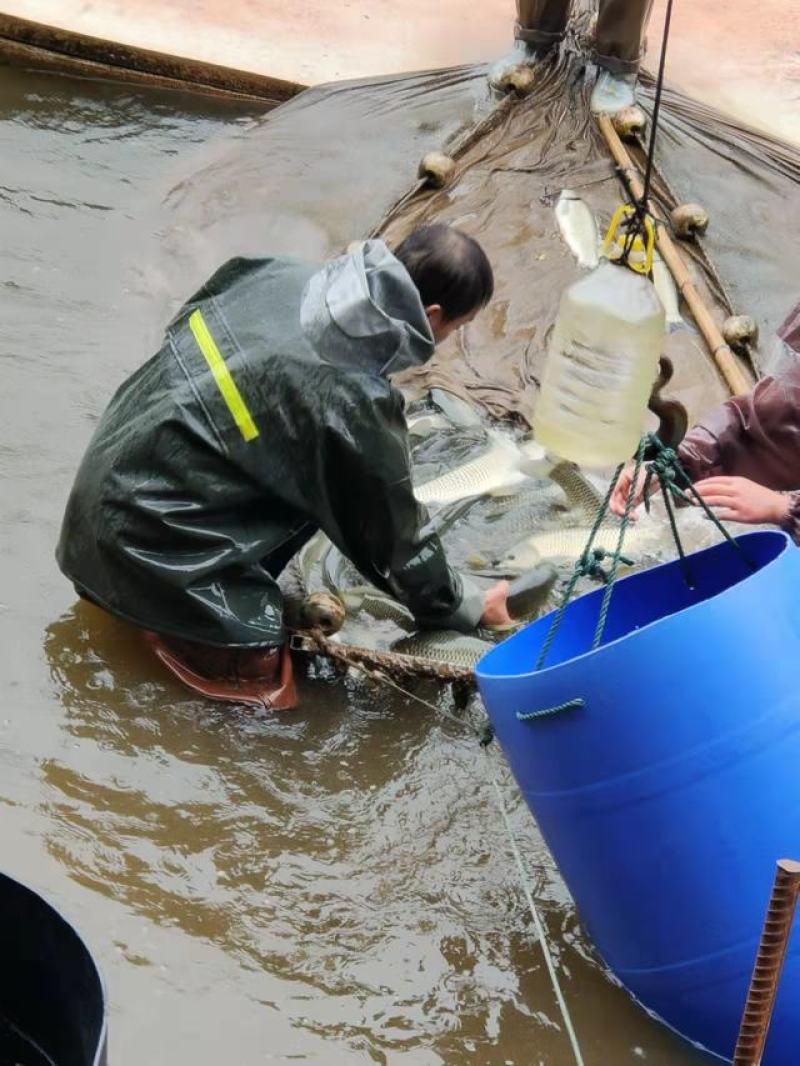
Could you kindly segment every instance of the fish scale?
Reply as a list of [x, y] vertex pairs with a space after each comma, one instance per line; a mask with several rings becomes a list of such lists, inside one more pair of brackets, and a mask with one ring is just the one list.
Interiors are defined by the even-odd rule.
[[417, 633], [394, 642], [390, 649], [396, 653], [443, 663], [471, 670], [483, 656], [494, 647], [493, 643], [452, 631], [432, 631]]
[[415, 495], [419, 502], [428, 505], [454, 502], [470, 496], [510, 494], [528, 479], [522, 468], [527, 457], [514, 442], [494, 432], [490, 437], [490, 448], [483, 454], [443, 475], [415, 488]]
[[549, 475], [550, 479], [562, 489], [571, 508], [579, 510], [589, 519], [593, 522], [602, 503], [602, 499], [600, 495], [581, 473], [578, 467], [571, 463], [563, 462], [553, 467]]

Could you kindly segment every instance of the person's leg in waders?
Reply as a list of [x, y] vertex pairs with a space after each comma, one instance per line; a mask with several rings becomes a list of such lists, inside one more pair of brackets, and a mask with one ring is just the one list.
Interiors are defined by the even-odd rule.
[[[145, 630], [144, 634], [146, 641], [161, 663], [187, 687], [212, 700], [247, 704], [266, 709], [281, 710], [294, 709], [298, 701], [288, 643], [275, 646], [262, 645], [246, 647], [216, 646], [190, 639], [168, 636]], [[302, 539], [290, 538], [271, 555], [254, 564], [232, 566], [225, 572], [228, 595], [233, 596], [238, 586], [244, 591], [248, 588], [262, 589], [265, 575], [275, 578], [285, 568]]]
[[[260, 709], [287, 710], [296, 708], [298, 700], [290, 652], [287, 643], [277, 647], [230, 648], [214, 646], [172, 636], [163, 636], [153, 631], [130, 625], [131, 630], [141, 636], [159, 661], [181, 682], [194, 692], [213, 700], [254, 706]], [[107, 615], [105, 610], [80, 584], [74, 584], [78, 596]]]
[[517, 0], [517, 20], [515, 26], [515, 45], [511, 52], [493, 65], [489, 74], [490, 84], [497, 89], [506, 89], [505, 79], [510, 70], [521, 65], [532, 66], [560, 43], [564, 36], [570, 13], [570, 0]]
[[646, 31], [654, 0], [600, 0], [594, 50], [596, 62], [601, 69], [591, 98], [591, 110], [595, 113], [614, 114], [622, 108], [634, 104], [636, 79], [644, 48]]

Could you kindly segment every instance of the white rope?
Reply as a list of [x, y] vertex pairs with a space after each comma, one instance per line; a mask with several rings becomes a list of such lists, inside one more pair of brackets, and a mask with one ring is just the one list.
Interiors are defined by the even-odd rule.
[[543, 924], [531, 891], [522, 857], [516, 842], [498, 781], [490, 766], [490, 773], [500, 809], [506, 828], [511, 848], [515, 858], [520, 875], [523, 888], [541, 947], [556, 999], [558, 1003], [577, 1066], [584, 1066], [584, 1062], [570, 1014], [559, 983]]
[[[534, 923], [554, 992], [572, 1048], [576, 1066], [585, 1066], [573, 1023], [559, 983], [543, 924], [540, 917], [531, 891], [522, 857], [516, 842], [496, 776], [488, 760], [489, 756], [487, 750], [487, 764], [509, 840], [519, 871], [523, 889]], [[433, 711], [455, 721], [463, 727], [469, 728], [469, 724], [430, 702], [405, 689], [384, 674], [372, 671], [359, 664], [354, 664], [358, 670], [371, 679], [384, 683], [399, 693]]]

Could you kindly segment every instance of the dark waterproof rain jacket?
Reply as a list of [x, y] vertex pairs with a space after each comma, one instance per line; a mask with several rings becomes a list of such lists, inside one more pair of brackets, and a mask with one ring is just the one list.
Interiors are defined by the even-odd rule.
[[408, 605], [421, 625], [469, 630], [479, 622], [483, 597], [448, 566], [439, 538], [422, 530], [428, 516], [413, 496], [402, 398], [386, 376], [429, 359], [435, 346], [418, 292], [404, 267], [381, 241], [369, 241], [356, 252], [320, 267], [285, 259], [231, 260], [185, 305], [168, 328], [162, 349], [121, 386], [102, 418], [81, 465], [67, 507], [57, 552], [58, 564], [80, 592], [123, 619], [160, 633], [222, 646], [278, 645], [285, 639], [281, 595], [274, 579], [297, 549], [320, 527], [369, 581]]

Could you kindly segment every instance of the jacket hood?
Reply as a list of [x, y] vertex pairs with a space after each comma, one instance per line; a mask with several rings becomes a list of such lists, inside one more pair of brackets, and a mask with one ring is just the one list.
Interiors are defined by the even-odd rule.
[[311, 277], [302, 296], [300, 314], [303, 333], [321, 358], [330, 363], [385, 374], [395, 373], [426, 362], [433, 354], [435, 343], [419, 292], [405, 268], [381, 240], [369, 240], [358, 245], [351, 253], [331, 261]]

